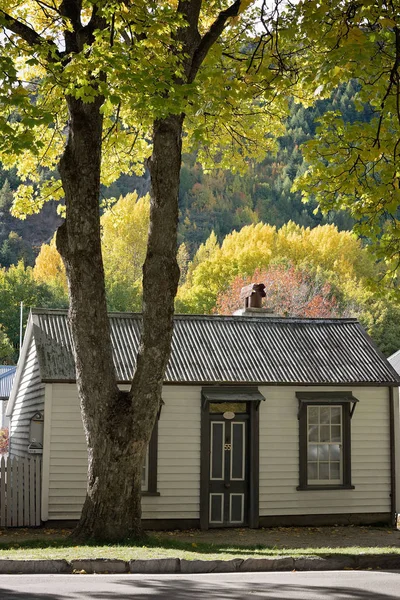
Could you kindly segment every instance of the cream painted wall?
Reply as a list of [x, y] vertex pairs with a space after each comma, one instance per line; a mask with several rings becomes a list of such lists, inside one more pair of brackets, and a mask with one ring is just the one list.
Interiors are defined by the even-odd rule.
[[[350, 389], [349, 387], [280, 387], [259, 387], [260, 391], [266, 399], [261, 408], [260, 419], [260, 516], [281, 515], [295, 515], [343, 513], [390, 512], [390, 456], [388, 388], [373, 388], [363, 387]], [[295, 490], [299, 483], [299, 426], [297, 417], [298, 403], [295, 391], [319, 391], [351, 390], [354, 396], [359, 399], [351, 422], [352, 460], [352, 482], [355, 490], [299, 491]]]
[[[390, 512], [390, 466], [388, 388], [355, 388], [351, 391], [359, 400], [352, 421], [352, 482], [355, 486], [355, 490], [309, 491], [297, 491], [298, 479], [298, 428], [296, 391], [318, 391], [316, 387], [259, 387], [267, 400], [260, 405], [260, 516], [278, 515], [344, 513]], [[163, 392], [164, 404], [159, 422], [158, 489], [160, 496], [143, 498], [143, 519], [197, 519], [199, 515], [201, 386], [165, 386]], [[80, 414], [76, 386], [72, 384], [51, 384], [47, 384], [46, 391], [43, 508], [43, 520], [78, 519], [85, 495], [87, 462], [86, 446]], [[318, 388], [325, 391], [349, 390], [348, 386], [340, 388]]]

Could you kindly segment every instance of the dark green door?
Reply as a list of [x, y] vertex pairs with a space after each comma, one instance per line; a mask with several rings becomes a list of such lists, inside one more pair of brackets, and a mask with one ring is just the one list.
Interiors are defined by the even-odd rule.
[[226, 413], [230, 418], [226, 418], [222, 415], [210, 414], [210, 445], [209, 478], [209, 527], [233, 526], [240, 527], [248, 524], [248, 490], [249, 468], [248, 436], [249, 420], [247, 414]]

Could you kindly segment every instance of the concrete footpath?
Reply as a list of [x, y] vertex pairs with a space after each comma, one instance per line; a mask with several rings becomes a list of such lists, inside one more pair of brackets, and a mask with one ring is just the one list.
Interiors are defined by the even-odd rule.
[[138, 574], [179, 574], [252, 572], [295, 571], [321, 571], [365, 569], [396, 570], [400, 569], [400, 554], [366, 554], [362, 555], [343, 555], [325, 558], [316, 556], [304, 557], [272, 557], [223, 560], [190, 560], [175, 558], [137, 560], [128, 561], [109, 559], [49, 560], [22, 560], [4, 559], [0, 560], [0, 574], [121, 574], [125, 573]]

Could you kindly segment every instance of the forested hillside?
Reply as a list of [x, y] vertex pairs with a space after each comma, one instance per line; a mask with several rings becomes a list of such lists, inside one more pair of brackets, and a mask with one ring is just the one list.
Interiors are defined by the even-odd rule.
[[[303, 204], [300, 193], [291, 191], [294, 179], [306, 169], [300, 148], [302, 143], [314, 137], [319, 116], [330, 110], [339, 111], [349, 123], [360, 117], [354, 106], [356, 83], [338, 88], [329, 100], [318, 101], [311, 109], [292, 103], [284, 137], [279, 138], [277, 154], [267, 154], [261, 164], [251, 163], [244, 175], [221, 169], [205, 172], [194, 155], [185, 155], [181, 173], [179, 246], [178, 259], [181, 270], [181, 279], [176, 302], [176, 311], [200, 313], [230, 313], [237, 308], [240, 288], [255, 279], [264, 281], [267, 286], [269, 306], [282, 316], [357, 316], [384, 352], [389, 355], [400, 347], [400, 308], [398, 303], [383, 292], [377, 293], [381, 270], [359, 241], [347, 231], [353, 226], [350, 217], [343, 213], [332, 212], [325, 216], [316, 210], [316, 203]], [[0, 354], [2, 361], [15, 361], [19, 332], [19, 301], [25, 301], [25, 318], [30, 306], [64, 307], [68, 305], [66, 276], [61, 259], [52, 240], [54, 232], [61, 220], [53, 203], [47, 203], [42, 211], [21, 221], [9, 214], [18, 180], [13, 173], [0, 171]], [[102, 189], [102, 241], [109, 310], [141, 310], [141, 268], [145, 256], [149, 211], [149, 178], [146, 174], [142, 177], [120, 177], [111, 187]], [[367, 105], [361, 113], [361, 118], [368, 122], [370, 112]]]
[[[334, 223], [341, 230], [351, 229], [352, 220], [343, 213], [334, 212], [324, 218], [320, 213], [314, 214], [315, 203], [302, 204], [300, 192], [291, 192], [293, 179], [304, 170], [300, 144], [313, 137], [318, 118], [328, 110], [339, 110], [348, 122], [360, 117], [360, 113], [356, 113], [353, 99], [356, 91], [356, 83], [352, 83], [337, 89], [330, 100], [318, 101], [311, 109], [292, 103], [290, 116], [286, 123], [287, 133], [278, 140], [278, 150], [276, 154], [269, 153], [261, 163], [250, 164], [246, 174], [238, 174], [218, 169], [206, 174], [196, 160], [196, 155], [185, 155], [181, 173], [179, 243], [185, 243], [191, 257], [213, 230], [220, 242], [225, 235], [246, 225], [262, 221], [279, 227], [290, 220], [302, 226], [313, 227], [319, 224]], [[15, 174], [0, 170], [0, 265], [7, 267], [23, 259], [25, 264], [32, 265], [42, 243], [49, 241], [61, 221], [52, 202], [46, 205], [38, 215], [28, 216], [24, 222], [9, 215], [12, 202], [12, 191], [20, 184]], [[108, 188], [103, 188], [101, 200], [120, 197], [136, 190], [140, 198], [149, 191], [149, 178], [147, 173], [142, 177], [124, 175]], [[369, 119], [369, 110], [366, 106], [360, 118]]]

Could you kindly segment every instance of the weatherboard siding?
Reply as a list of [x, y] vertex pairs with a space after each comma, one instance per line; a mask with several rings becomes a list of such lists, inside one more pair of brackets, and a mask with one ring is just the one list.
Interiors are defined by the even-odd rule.
[[[258, 388], [267, 400], [260, 405], [260, 516], [390, 512], [390, 464], [388, 388], [320, 387], [321, 391], [350, 391], [359, 399], [351, 424], [352, 454], [352, 482], [355, 490], [309, 491], [298, 491], [299, 478], [298, 407], [296, 391], [317, 391], [318, 388], [272, 386]], [[159, 424], [158, 447], [158, 491], [161, 496], [143, 497], [143, 519], [199, 519], [201, 386], [165, 386], [163, 390], [163, 405]], [[76, 386], [72, 384], [52, 384], [51, 426], [49, 434], [48, 520], [78, 519], [85, 496], [87, 462], [86, 445], [80, 414]]]
[[[163, 399], [165, 403], [162, 408], [158, 432], [158, 490], [160, 496], [145, 496], [142, 501], [143, 519], [156, 519], [199, 518], [200, 462], [200, 398], [201, 388], [193, 386], [168, 386], [163, 389]], [[86, 490], [87, 456], [85, 437], [80, 415], [78, 395], [75, 384], [53, 384], [52, 389], [51, 424], [49, 439], [48, 500], [48, 520], [75, 519], [79, 518]]]
[[44, 407], [44, 385], [41, 381], [35, 343], [32, 338], [29, 346], [21, 375], [11, 420], [10, 421], [10, 456], [24, 457], [28, 455], [30, 421], [37, 411], [43, 411]]
[[[260, 409], [260, 516], [324, 514], [355, 513], [390, 513], [390, 456], [388, 388], [352, 388], [347, 387], [340, 388], [260, 387], [260, 391], [266, 398]], [[299, 491], [295, 488], [299, 485], [299, 423], [297, 417], [298, 405], [296, 391], [351, 391], [358, 400], [351, 423], [351, 441], [352, 483], [354, 490]]]

